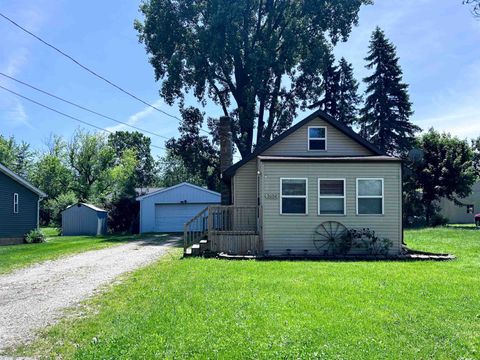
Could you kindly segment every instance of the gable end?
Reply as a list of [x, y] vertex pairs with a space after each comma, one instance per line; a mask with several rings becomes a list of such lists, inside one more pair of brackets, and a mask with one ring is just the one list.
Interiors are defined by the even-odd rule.
[[[359, 135], [347, 126], [339, 122], [322, 110], [318, 110], [313, 113], [284, 132], [251, 154], [227, 169], [224, 173], [228, 178], [235, 174], [236, 170], [252, 159], [262, 154], [275, 145], [303, 127], [312, 121], [318, 118], [326, 122], [326, 123], [342, 133], [359, 145], [378, 156], [385, 156], [386, 154], [382, 151]], [[308, 146], [308, 136], [305, 145]]]

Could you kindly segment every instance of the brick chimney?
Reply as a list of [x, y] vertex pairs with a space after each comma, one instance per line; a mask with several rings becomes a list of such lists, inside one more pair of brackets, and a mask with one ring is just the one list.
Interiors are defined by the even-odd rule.
[[230, 179], [224, 179], [223, 172], [232, 165], [233, 161], [233, 144], [231, 126], [231, 119], [225, 116], [220, 118], [219, 127], [218, 135], [219, 133], [220, 149], [220, 170], [222, 175], [221, 182], [221, 199], [222, 205], [231, 205], [231, 190]]

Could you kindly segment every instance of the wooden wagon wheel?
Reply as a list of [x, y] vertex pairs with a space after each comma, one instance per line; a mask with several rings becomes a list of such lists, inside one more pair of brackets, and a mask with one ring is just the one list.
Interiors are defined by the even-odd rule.
[[330, 255], [346, 254], [350, 250], [352, 242], [349, 230], [342, 223], [335, 221], [328, 221], [320, 224], [315, 230], [313, 243], [315, 247], [321, 255]]

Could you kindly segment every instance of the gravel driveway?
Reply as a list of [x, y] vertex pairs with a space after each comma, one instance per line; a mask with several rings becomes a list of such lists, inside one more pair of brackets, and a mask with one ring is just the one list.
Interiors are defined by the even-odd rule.
[[160, 244], [146, 240], [83, 253], [37, 264], [0, 277], [0, 355], [9, 347], [14, 347], [33, 339], [36, 331], [52, 323], [61, 318], [65, 308], [72, 307], [93, 294], [104, 285], [110, 283], [120, 275], [146, 265], [162, 256], [179, 238], [172, 237], [165, 243]]

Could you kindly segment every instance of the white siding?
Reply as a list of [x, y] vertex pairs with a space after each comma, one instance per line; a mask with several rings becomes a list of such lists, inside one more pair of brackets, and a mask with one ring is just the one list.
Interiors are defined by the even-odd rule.
[[[262, 155], [279, 156], [355, 156], [374, 155], [372, 152], [322, 119], [316, 118], [303, 126], [262, 153]], [[308, 151], [308, 126], [325, 126], [327, 129], [327, 151]]]
[[[262, 162], [262, 174], [263, 242], [265, 250], [269, 250], [271, 254], [284, 254], [287, 249], [292, 249], [292, 253], [303, 253], [304, 249], [308, 249], [309, 253], [315, 254], [316, 250], [313, 243], [313, 236], [315, 228], [324, 221], [339, 221], [349, 228], [369, 228], [376, 232], [378, 236], [388, 238], [394, 243], [390, 250], [390, 254], [398, 254], [401, 248], [402, 232], [401, 164], [397, 162], [353, 162], [349, 163], [339, 162], [335, 163], [319, 162], [276, 162]], [[318, 193], [318, 178], [346, 178], [346, 215], [340, 216], [333, 215], [323, 216], [318, 215], [317, 203]], [[280, 215], [280, 181], [281, 177], [301, 177], [308, 178], [308, 215]], [[384, 178], [384, 215], [356, 215], [356, 178], [372, 178]]]

